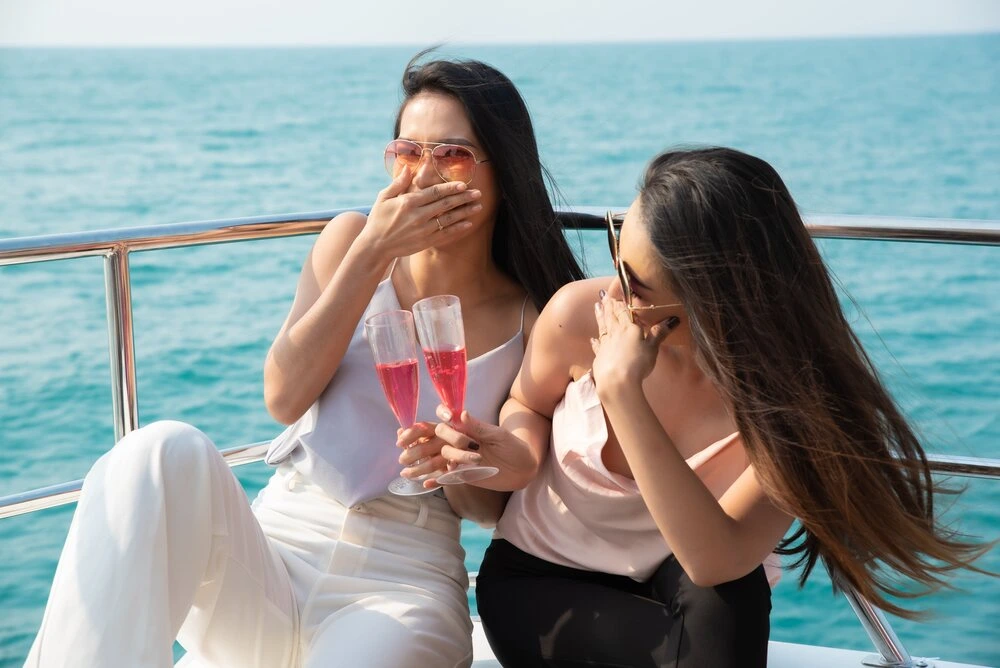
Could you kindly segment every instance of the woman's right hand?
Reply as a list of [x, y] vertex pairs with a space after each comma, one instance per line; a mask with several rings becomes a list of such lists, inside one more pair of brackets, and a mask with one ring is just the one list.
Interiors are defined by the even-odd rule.
[[388, 186], [380, 192], [370, 212], [359, 241], [369, 247], [384, 261], [417, 253], [445, 240], [451, 240], [467, 234], [474, 227], [470, 218], [481, 210], [479, 190], [469, 189], [465, 183], [459, 182], [438, 183], [415, 192], [408, 192], [414, 174], [405, 166]]
[[448, 465], [449, 470], [463, 464], [479, 464], [498, 467], [501, 471], [495, 476], [474, 484], [487, 488], [508, 491], [522, 487], [537, 475], [539, 463], [530, 446], [523, 440], [504, 428], [478, 420], [464, 410], [456, 420], [445, 406], [439, 405], [437, 414], [443, 421], [435, 426], [435, 435], [445, 443], [440, 449], [439, 455]]

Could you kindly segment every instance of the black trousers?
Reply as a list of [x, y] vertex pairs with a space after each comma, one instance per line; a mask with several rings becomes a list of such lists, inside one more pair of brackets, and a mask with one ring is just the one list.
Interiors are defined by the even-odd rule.
[[508, 668], [554, 667], [558, 668], [629, 667], [723, 668], [727, 667], [766, 668], [771, 591], [762, 566], [740, 579], [712, 587], [695, 586], [672, 555], [666, 560], [648, 582], [638, 582], [626, 577], [586, 571], [556, 565], [526, 553], [504, 540], [494, 540], [487, 550], [478, 575], [476, 590], [477, 605], [487, 638], [499, 662]]

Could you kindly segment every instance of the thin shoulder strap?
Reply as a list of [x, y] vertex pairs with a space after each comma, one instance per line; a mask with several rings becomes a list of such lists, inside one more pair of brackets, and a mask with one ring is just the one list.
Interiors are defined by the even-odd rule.
[[522, 305], [521, 313], [520, 326], [520, 330], [523, 334], [524, 326], [524, 318], [526, 307], [529, 301], [530, 295], [526, 295]]

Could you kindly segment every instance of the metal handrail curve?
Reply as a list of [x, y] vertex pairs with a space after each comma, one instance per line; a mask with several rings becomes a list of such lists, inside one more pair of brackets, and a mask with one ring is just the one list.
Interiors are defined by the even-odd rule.
[[[79, 257], [105, 255], [117, 249], [130, 252], [256, 239], [275, 238], [317, 233], [335, 216], [346, 211], [367, 212], [370, 207], [351, 207], [337, 210], [214, 220], [0, 239], [0, 266]], [[805, 221], [810, 233], [816, 238], [832, 238], [967, 244], [976, 245], [1000, 245], [1000, 221], [833, 215], [806, 215]], [[577, 229], [604, 229], [604, 207], [573, 207], [561, 209], [563, 213], [569, 214], [566, 226]]]

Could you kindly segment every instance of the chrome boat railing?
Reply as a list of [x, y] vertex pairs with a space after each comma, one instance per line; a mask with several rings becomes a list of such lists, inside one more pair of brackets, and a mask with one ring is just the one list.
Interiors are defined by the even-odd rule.
[[[103, 255], [112, 383], [112, 405], [116, 441], [139, 426], [132, 319], [129, 254], [133, 252], [318, 233], [337, 214], [350, 210], [367, 212], [367, 206], [330, 211], [206, 221], [7, 239], [0, 239], [0, 266]], [[814, 237], [984, 245], [1000, 245], [1000, 221], [981, 221], [827, 215], [806, 217], [806, 224]], [[922, 660], [914, 661], [898, 639], [882, 612], [849, 586], [841, 587], [879, 654], [865, 661], [865, 665], [907, 668], [930, 665]], [[73, 502], [79, 497], [82, 479], [0, 497], [0, 519]], [[932, 470], [940, 474], [1000, 479], [1000, 459], [931, 454], [929, 458]], [[577, 207], [563, 210], [567, 229], [604, 229], [603, 207]], [[224, 458], [232, 466], [261, 461], [267, 449], [267, 441], [222, 450]]]

